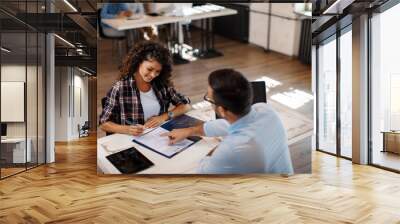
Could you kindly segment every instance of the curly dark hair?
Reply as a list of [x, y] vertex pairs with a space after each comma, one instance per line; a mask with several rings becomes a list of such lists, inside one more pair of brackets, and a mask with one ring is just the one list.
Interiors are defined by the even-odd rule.
[[138, 69], [141, 63], [146, 60], [153, 59], [160, 63], [162, 67], [159, 75], [152, 81], [159, 85], [163, 85], [172, 86], [171, 78], [172, 66], [172, 58], [170, 53], [168, 49], [158, 42], [152, 41], [143, 41], [136, 44], [128, 53], [125, 57], [123, 63], [120, 67], [120, 78], [123, 78], [128, 75], [133, 75]]

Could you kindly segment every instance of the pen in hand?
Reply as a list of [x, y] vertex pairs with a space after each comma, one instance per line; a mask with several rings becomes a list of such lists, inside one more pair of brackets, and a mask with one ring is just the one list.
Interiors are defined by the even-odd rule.
[[128, 121], [124, 122], [127, 124], [126, 127], [126, 133], [129, 135], [138, 136], [143, 133], [144, 129], [145, 129], [143, 125], [137, 124], [133, 124], [132, 122]]

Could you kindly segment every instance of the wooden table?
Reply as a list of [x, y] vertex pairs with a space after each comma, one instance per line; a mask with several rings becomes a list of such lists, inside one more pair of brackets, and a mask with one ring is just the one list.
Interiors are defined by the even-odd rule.
[[390, 152], [398, 154], [400, 154], [400, 131], [384, 131], [380, 133], [384, 134], [383, 135], [383, 148], [382, 152]]

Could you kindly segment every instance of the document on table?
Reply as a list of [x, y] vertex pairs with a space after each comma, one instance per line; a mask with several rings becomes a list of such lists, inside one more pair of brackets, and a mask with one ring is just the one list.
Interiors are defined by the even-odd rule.
[[145, 134], [138, 137], [134, 137], [133, 141], [153, 151], [169, 158], [173, 157], [173, 156], [189, 147], [190, 146], [196, 142], [186, 139], [173, 145], [169, 145], [169, 138], [166, 136], [159, 136], [164, 133], [168, 133], [169, 131], [161, 127], [159, 127]]

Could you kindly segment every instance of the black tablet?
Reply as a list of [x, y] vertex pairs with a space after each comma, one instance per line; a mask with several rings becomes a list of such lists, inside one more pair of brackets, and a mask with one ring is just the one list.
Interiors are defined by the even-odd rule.
[[148, 168], [154, 165], [151, 161], [142, 154], [136, 149], [133, 147], [130, 148], [107, 156], [105, 157], [123, 174], [130, 174], [139, 172]]

